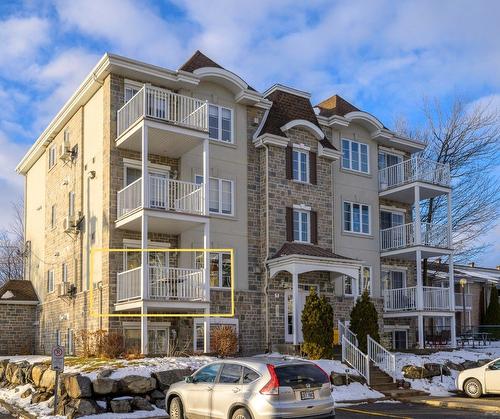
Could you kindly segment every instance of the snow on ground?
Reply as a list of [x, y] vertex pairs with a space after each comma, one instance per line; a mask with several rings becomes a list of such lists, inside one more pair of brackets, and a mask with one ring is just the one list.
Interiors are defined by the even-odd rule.
[[371, 399], [377, 399], [385, 397], [383, 394], [375, 390], [370, 389], [369, 387], [363, 384], [357, 382], [353, 382], [346, 386], [334, 386], [332, 394], [336, 402], [345, 402], [362, 400]]
[[151, 411], [137, 411], [126, 413], [120, 413], [122, 414], [107, 412], [109, 413], [104, 413], [96, 415], [92, 415], [84, 416], [80, 417], [80, 419], [125, 419], [148, 418], [160, 417], [164, 418], [166, 416], [166, 412], [164, 409], [160, 409], [155, 406], [154, 405], [155, 409]]
[[16, 355], [12, 356], [0, 356], [0, 361], [6, 359], [7, 359], [11, 362], [16, 362], [27, 361], [31, 363], [34, 363], [50, 361], [51, 358], [49, 356], [39, 355]]
[[[474, 348], [468, 347], [462, 348], [452, 351], [444, 351], [438, 352], [428, 355], [418, 355], [406, 353], [396, 353], [396, 372], [397, 378], [404, 378], [402, 368], [406, 365], [422, 366], [426, 363], [433, 363], [444, 364], [448, 362], [459, 364], [465, 361], [477, 361], [481, 359], [494, 359], [500, 357], [500, 342], [492, 342], [491, 345]], [[405, 379], [410, 382], [412, 388], [428, 392], [434, 396], [449, 396], [451, 391], [456, 390], [455, 381], [459, 371], [451, 370], [451, 376], [433, 377], [430, 379]]]

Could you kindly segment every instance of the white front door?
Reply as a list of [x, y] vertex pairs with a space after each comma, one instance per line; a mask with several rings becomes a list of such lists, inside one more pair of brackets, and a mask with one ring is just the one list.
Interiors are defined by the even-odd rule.
[[[292, 290], [286, 290], [285, 293], [285, 343], [293, 343], [293, 299]], [[311, 285], [299, 285], [298, 311], [299, 312], [298, 321], [298, 342], [301, 343], [303, 342], [302, 324], [301, 317], [302, 313]]]

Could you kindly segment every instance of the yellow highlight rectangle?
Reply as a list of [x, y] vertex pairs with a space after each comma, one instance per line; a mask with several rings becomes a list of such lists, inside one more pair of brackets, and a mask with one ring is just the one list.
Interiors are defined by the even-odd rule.
[[[144, 249], [140, 248], [136, 249], [129, 248], [125, 249], [91, 248], [90, 253], [90, 267], [89, 272], [90, 300], [89, 309], [91, 317], [177, 317], [234, 317], [235, 313], [235, 298], [234, 259], [234, 248], [224, 249], [176, 249], [166, 248], [156, 249], [152, 248]], [[93, 297], [94, 287], [93, 285], [94, 255], [99, 252], [107, 253], [120, 252], [205, 252], [219, 252], [230, 253], [231, 270], [230, 275], [231, 287], [230, 285], [231, 297], [231, 309], [230, 313], [212, 313], [208, 314], [200, 313], [165, 313], [157, 314], [113, 313], [98, 313], [93, 310]]]

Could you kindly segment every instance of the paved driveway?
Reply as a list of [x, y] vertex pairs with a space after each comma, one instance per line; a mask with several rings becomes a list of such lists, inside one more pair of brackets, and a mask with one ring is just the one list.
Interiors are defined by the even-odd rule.
[[380, 403], [364, 404], [341, 407], [337, 407], [336, 412], [336, 419], [351, 418], [359, 418], [366, 417], [411, 419], [416, 418], [442, 417], [451, 418], [469, 418], [486, 417], [484, 418], [500, 417], [500, 414], [490, 414], [438, 407], [433, 407], [422, 404], [398, 403], [386, 403], [382, 402]]

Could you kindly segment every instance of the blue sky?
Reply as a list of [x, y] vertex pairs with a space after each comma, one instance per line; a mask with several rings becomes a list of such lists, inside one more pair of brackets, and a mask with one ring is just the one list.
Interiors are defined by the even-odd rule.
[[[311, 92], [315, 103], [335, 93], [377, 116], [390, 128], [401, 115], [414, 124], [420, 123], [423, 97], [436, 98], [446, 103], [458, 95], [468, 102], [484, 102], [500, 108], [500, 31], [499, 27], [500, 1], [396, 1], [373, 0], [341, 2], [327, 1], [258, 0], [248, 1], [173, 1], [165, 2], [113, 0], [35, 1], [15, 2], [2, 0], [0, 6], [0, 208], [8, 208], [8, 203], [22, 192], [22, 179], [13, 172], [16, 163], [104, 52], [109, 51], [175, 69], [198, 48], [225, 67], [236, 72], [261, 92], [277, 81]], [[500, 226], [484, 239], [495, 244], [479, 261], [492, 267], [500, 263]], [[8, 222], [9, 210], [1, 210], [0, 228]]]

